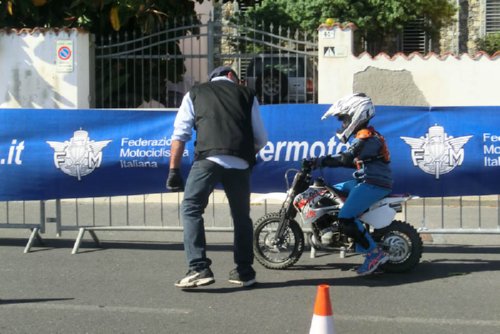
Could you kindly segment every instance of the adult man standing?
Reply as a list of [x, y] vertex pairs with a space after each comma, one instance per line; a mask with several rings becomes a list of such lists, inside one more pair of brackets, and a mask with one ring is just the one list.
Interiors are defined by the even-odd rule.
[[193, 87], [184, 97], [174, 123], [174, 131], [172, 137], [170, 170], [167, 181], [167, 188], [173, 191], [183, 191], [183, 180], [179, 170], [185, 145], [192, 137], [192, 128], [196, 129], [195, 158], [187, 179], [181, 210], [181, 217], [184, 228], [184, 245], [188, 268], [186, 276], [175, 283], [178, 288], [190, 288], [214, 283], [215, 279], [210, 267], [211, 261], [206, 254], [206, 243], [203, 214], [211, 194], [217, 184], [221, 183], [227, 196], [234, 225], [234, 261], [237, 267], [229, 273], [229, 282], [242, 286], [250, 286], [256, 283], [256, 275], [253, 267], [253, 228], [250, 216], [250, 180], [251, 170], [256, 160], [255, 155], [267, 142], [267, 134], [260, 115], [259, 104], [253, 90], [238, 84], [239, 80], [234, 70], [226, 66], [221, 66], [212, 71], [207, 82]]

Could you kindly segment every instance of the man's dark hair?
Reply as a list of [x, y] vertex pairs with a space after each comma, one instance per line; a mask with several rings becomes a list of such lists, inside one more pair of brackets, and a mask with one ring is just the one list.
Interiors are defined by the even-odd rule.
[[231, 67], [227, 66], [220, 66], [216, 68], [210, 73], [208, 80], [209, 79], [210, 82], [213, 78], [221, 76], [225, 76], [229, 73], [232, 73], [236, 78], [239, 82], [238, 76], [234, 70]]

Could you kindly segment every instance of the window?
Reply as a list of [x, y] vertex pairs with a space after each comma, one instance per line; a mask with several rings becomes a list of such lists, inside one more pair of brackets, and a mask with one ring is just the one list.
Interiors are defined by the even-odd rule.
[[499, 33], [500, 31], [500, 0], [486, 0], [486, 11], [485, 29], [487, 34], [490, 33]]
[[401, 38], [401, 51], [407, 54], [414, 52], [419, 52], [424, 54], [428, 51], [429, 47], [429, 42], [428, 37], [424, 30], [424, 20], [423, 18], [417, 19], [410, 22], [405, 26]]

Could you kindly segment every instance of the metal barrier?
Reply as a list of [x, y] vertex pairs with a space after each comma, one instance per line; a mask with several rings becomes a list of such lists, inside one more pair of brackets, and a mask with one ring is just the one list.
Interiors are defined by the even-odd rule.
[[[98, 246], [100, 242], [95, 232], [108, 231], [183, 231], [180, 219], [180, 203], [182, 199], [182, 193], [163, 193], [132, 196], [76, 199], [60, 199], [51, 201], [11, 202], [0, 203], [0, 217], [5, 217], [5, 222], [0, 219], [0, 228], [26, 228], [32, 231], [24, 253], [29, 252], [35, 239], [42, 241], [40, 233], [45, 233], [45, 223], [54, 223], [57, 236], [61, 236], [64, 231], [77, 231], [78, 233], [71, 254], [77, 253], [86, 231]], [[420, 198], [407, 202], [399, 218], [412, 224], [423, 234], [500, 234], [500, 194], [492, 196], [477, 196], [438, 198]], [[204, 217], [207, 232], [232, 232], [233, 230], [227, 199], [222, 191], [215, 191], [212, 195]], [[257, 201], [258, 194], [253, 194], [251, 217], [255, 221], [266, 213], [278, 211], [282, 205], [279, 200]]]
[[[180, 220], [180, 203], [183, 195], [179, 193], [165, 193], [134, 196], [65, 200], [56, 200], [56, 209], [58, 225], [57, 230], [59, 234], [63, 231], [79, 230], [72, 253], [77, 253], [85, 232], [88, 231], [94, 241], [99, 244], [96, 231], [182, 231], [182, 226]], [[443, 198], [425, 198], [417, 199], [407, 202], [400, 218], [414, 225], [421, 233], [434, 234], [500, 234], [500, 195], [486, 196]], [[229, 232], [233, 230], [227, 199], [222, 191], [216, 191], [212, 195], [205, 214], [206, 232]], [[274, 200], [258, 201], [258, 194], [253, 194], [251, 216], [254, 221], [268, 212], [278, 211], [282, 205], [279, 199]]]
[[8, 201], [6, 202], [0, 202], [0, 228], [30, 229], [31, 231], [27, 244], [24, 250], [24, 253], [29, 252], [35, 240], [38, 240], [40, 244], [44, 244], [40, 234], [45, 232], [45, 203], [42, 201]]
[[[102, 231], [182, 231], [182, 226], [180, 222], [180, 203], [183, 195], [179, 193], [164, 193], [133, 196], [128, 196], [97, 198], [55, 200], [55, 215], [52, 219], [56, 224], [56, 234], [61, 235], [63, 231], [79, 231], [71, 254], [77, 253], [84, 235], [88, 232], [96, 244], [101, 244], [95, 232]], [[205, 214], [206, 230], [210, 232], [232, 232], [233, 230], [228, 207], [220, 193], [214, 192]]]
[[500, 195], [492, 195], [488, 196], [471, 196], [428, 198], [417, 199], [406, 203], [403, 214], [405, 219], [417, 226], [420, 233], [433, 234], [500, 234]]

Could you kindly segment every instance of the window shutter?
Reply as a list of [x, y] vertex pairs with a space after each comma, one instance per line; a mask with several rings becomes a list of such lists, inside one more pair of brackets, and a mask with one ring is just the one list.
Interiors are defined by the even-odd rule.
[[424, 18], [420, 18], [422, 19], [417, 19], [408, 23], [404, 28], [401, 41], [402, 45], [402, 51], [407, 54], [414, 52], [419, 52], [425, 54], [428, 50], [428, 38], [423, 28], [424, 24]]
[[500, 0], [486, 0], [486, 33], [496, 33], [500, 32]]

